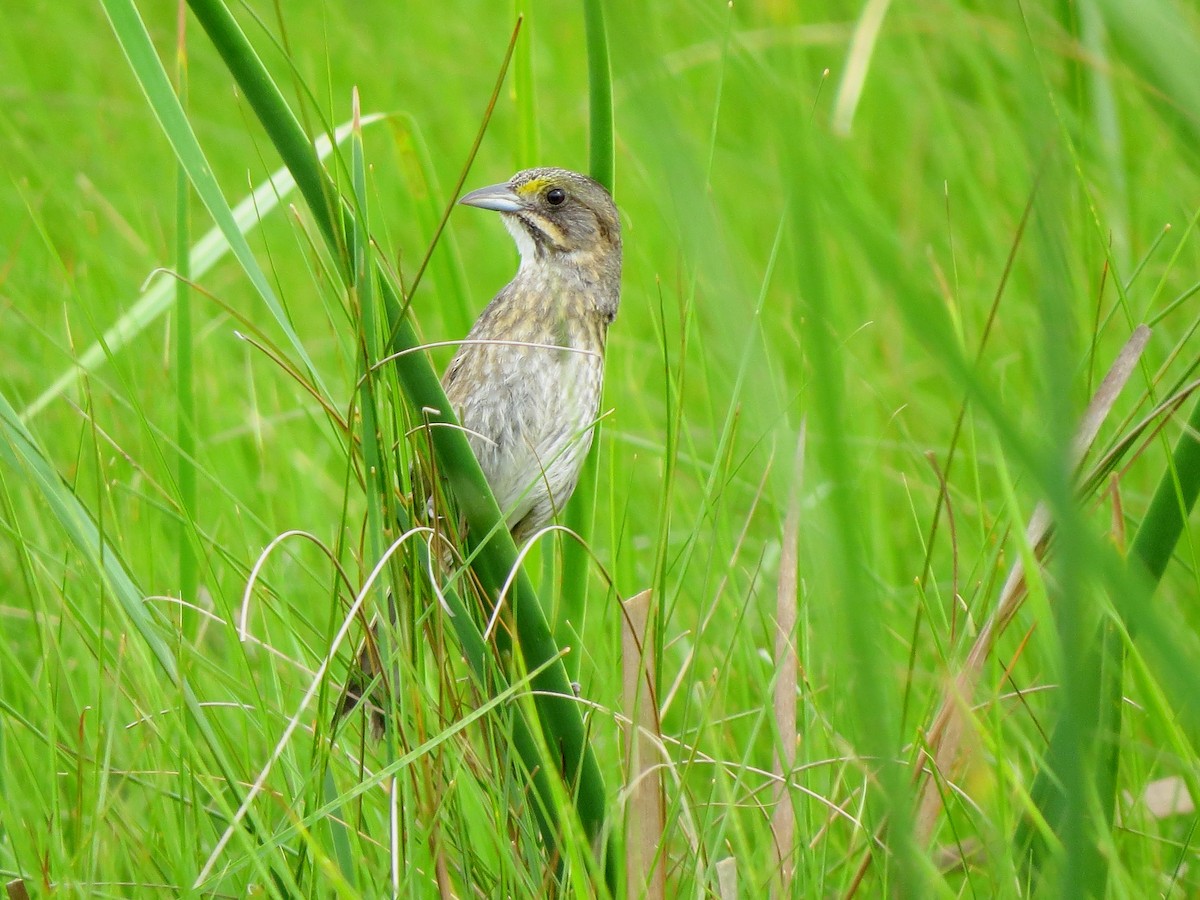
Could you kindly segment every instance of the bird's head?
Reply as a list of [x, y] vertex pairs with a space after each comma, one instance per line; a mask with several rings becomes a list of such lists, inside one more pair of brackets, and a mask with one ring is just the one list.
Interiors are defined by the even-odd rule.
[[482, 188], [468, 193], [459, 203], [500, 212], [520, 251], [523, 267], [544, 262], [573, 263], [585, 268], [619, 266], [621, 242], [619, 216], [609, 192], [601, 184], [588, 177], [562, 168], [536, 168], [519, 172], [505, 183]]

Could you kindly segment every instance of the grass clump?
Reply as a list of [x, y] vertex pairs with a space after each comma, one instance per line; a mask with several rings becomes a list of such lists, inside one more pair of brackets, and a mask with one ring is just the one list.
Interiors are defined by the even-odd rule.
[[[971, 4], [620, 8], [489, 7], [464, 17], [371, 4], [309, 10], [197, 0], [184, 18], [124, 0], [93, 8], [2, 12], [0, 141], [9, 162], [0, 194], [0, 288], [9, 351], [0, 362], [0, 564], [10, 588], [0, 613], [0, 876], [30, 889], [84, 895], [676, 894], [1111, 896], [1195, 893], [1197, 567], [1197, 222], [1199, 97], [1186, 64], [1200, 44], [1195, 12], [1169, 0], [982, 11]], [[514, 267], [511, 245], [492, 221], [445, 217], [462, 186], [495, 182], [528, 164], [564, 165], [614, 179], [625, 230], [625, 293], [608, 352], [606, 410], [593, 474], [568, 520], [586, 540], [541, 538], [519, 568], [460, 435], [427, 425], [453, 343]], [[380, 743], [331, 719], [368, 614], [392, 595], [400, 614], [382, 639], [394, 726]], [[417, 472], [483, 541], [428, 533]], [[490, 602], [516, 572], [514, 630], [487, 631]], [[309, 140], [334, 133], [339, 146], [318, 161]], [[145, 278], [164, 266], [187, 279]]]

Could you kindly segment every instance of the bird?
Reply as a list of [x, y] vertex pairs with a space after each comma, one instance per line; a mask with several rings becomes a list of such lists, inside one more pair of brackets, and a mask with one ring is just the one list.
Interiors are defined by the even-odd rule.
[[[458, 348], [442, 378], [442, 386], [519, 548], [552, 522], [572, 495], [590, 446], [601, 403], [607, 334], [620, 305], [622, 249], [619, 213], [609, 191], [593, 178], [564, 168], [542, 167], [519, 171], [507, 181], [470, 191], [458, 201], [462, 205], [498, 212], [521, 257], [515, 276], [486, 306]], [[358, 704], [376, 666], [364, 647], [358, 674], [350, 679], [338, 716]]]
[[521, 254], [518, 272], [481, 313], [446, 370], [442, 384], [518, 546], [547, 525], [571, 497], [590, 444], [601, 401], [606, 333], [616, 316], [620, 300], [621, 246], [619, 215], [608, 191], [592, 178], [564, 169], [538, 168], [518, 172], [508, 182], [475, 190], [462, 197], [460, 204], [498, 212]]

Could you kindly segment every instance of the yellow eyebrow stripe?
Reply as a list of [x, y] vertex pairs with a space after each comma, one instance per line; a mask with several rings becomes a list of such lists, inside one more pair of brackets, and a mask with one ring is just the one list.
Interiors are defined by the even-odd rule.
[[545, 186], [549, 183], [549, 179], [543, 178], [536, 178], [520, 186], [518, 190], [521, 195], [536, 194]]

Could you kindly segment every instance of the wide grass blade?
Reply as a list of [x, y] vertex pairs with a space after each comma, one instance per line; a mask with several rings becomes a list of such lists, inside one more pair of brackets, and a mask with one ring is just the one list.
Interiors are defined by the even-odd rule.
[[[516, 551], [491, 492], [424, 353], [413, 352], [419, 342], [411, 321], [400, 313], [402, 303], [383, 273], [376, 283], [392, 336], [389, 344], [399, 381], [414, 409], [424, 411], [430, 426], [429, 438], [445, 478], [468, 524], [476, 550], [471, 565], [488, 595], [497, 599], [515, 569], [507, 599], [520, 651], [529, 670], [535, 672], [532, 682], [541, 727], [556, 755], [548, 759], [527, 743], [517, 742], [525, 764], [532, 773], [556, 772], [567, 779], [567, 794], [575, 797], [579, 817], [586, 834], [593, 839], [600, 835], [605, 816], [605, 789], [565, 670], [533, 586], [516, 564]], [[228, 67], [296, 181], [323, 236], [342, 263], [347, 288], [354, 287], [356, 213], [338, 198], [337, 190], [318, 163], [307, 136], [227, 8], [218, 0], [191, 0], [191, 8]], [[549, 810], [559, 811], [553, 795], [541, 795]]]
[[1172, 458], [1161, 478], [1131, 547], [1131, 555], [1138, 561], [1154, 584], [1160, 581], [1172, 556], [1185, 531], [1187, 520], [1200, 492], [1200, 401], [1196, 402], [1175, 447]]
[[[1187, 519], [1200, 493], [1200, 402], [1196, 403], [1129, 550], [1132, 570], [1149, 580], [1148, 595], [1162, 578], [1168, 562], [1184, 534]], [[1096, 824], [1111, 828], [1115, 809], [1123, 701], [1125, 636], [1111, 623], [1105, 623], [1089, 645], [1086, 661], [1087, 684], [1094, 685], [1086, 707], [1092, 721], [1074, 724], [1085, 729], [1100, 746], [1094, 789], [1102, 820]], [[1074, 763], [1061, 721], [1052, 735], [1045, 762], [1031, 789], [1031, 797], [1042, 823], [1052, 832], [1057, 832], [1067, 806], [1059, 773]], [[1105, 838], [1094, 834], [1088, 844], [1088, 858], [1077, 862], [1079, 870], [1087, 874], [1086, 884], [1074, 886], [1085, 894], [1098, 897], [1105, 896], [1108, 866], [1101, 845]], [[1029, 859], [1036, 873], [1044, 866], [1046, 849], [1040, 828], [1025, 818], [1016, 836], [1017, 849]], [[1137, 638], [1137, 622], [1127, 619], [1125, 625], [1131, 638]]]
[[[329, 396], [320, 374], [300, 340], [268, 279], [256, 260], [223, 195], [151, 41], [133, 0], [102, 0], [105, 11], [149, 105], [199, 197], [222, 232], [234, 254], [323, 396]], [[306, 156], [315, 156], [313, 148], [305, 140]]]
[[[560, 646], [578, 645], [581, 639], [578, 631], [585, 615], [590, 567], [587, 544], [592, 537], [599, 468], [598, 464], [601, 424], [596, 423], [591, 447], [580, 473], [576, 490], [565, 511], [565, 523], [576, 538], [564, 541], [559, 613], [554, 624], [556, 639]], [[612, 76], [602, 0], [585, 0], [584, 6], [587, 46], [589, 114], [589, 173], [612, 193], [615, 189], [615, 169]], [[577, 652], [568, 657], [568, 669], [577, 677], [582, 654]]]
[[[197, 281], [209, 272], [232, 249], [227, 234], [219, 224], [204, 234], [188, 251], [186, 264], [178, 272], [153, 275], [141, 295], [118, 320], [105, 330], [100, 339], [83, 350], [68, 369], [55, 378], [37, 397], [21, 410], [22, 420], [28, 422], [74, 385], [82, 372], [91, 372], [131, 343], [177, 301], [178, 279]], [[271, 211], [284, 202], [295, 187], [295, 181], [286, 167], [280, 167], [230, 210], [237, 234], [246, 235], [253, 231]], [[325, 134], [315, 140], [315, 151], [319, 160], [323, 160], [351, 134], [351, 123], [345, 122], [336, 128], [332, 142]], [[379, 113], [363, 117], [363, 126], [381, 121], [386, 118]]]
[[589, 107], [589, 174], [611, 192], [615, 191], [615, 168], [612, 75], [602, 0], [584, 0], [587, 49]]

